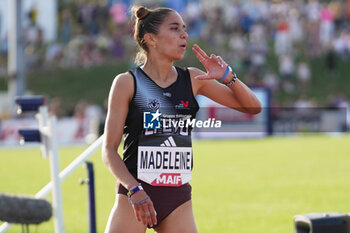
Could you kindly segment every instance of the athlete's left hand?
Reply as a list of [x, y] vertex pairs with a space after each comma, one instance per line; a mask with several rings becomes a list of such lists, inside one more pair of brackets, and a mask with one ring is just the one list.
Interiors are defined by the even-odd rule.
[[219, 56], [217, 56], [213, 54], [212, 53], [210, 57], [196, 44], [195, 43], [192, 49], [195, 54], [200, 62], [202, 63], [207, 72], [206, 74], [197, 76], [194, 78], [202, 80], [215, 79], [220, 79], [225, 73], [227, 66], [228, 66], [226, 62]]
[[152, 227], [157, 224], [156, 212], [154, 208], [153, 203], [147, 194], [144, 190], [140, 190], [131, 197], [131, 201], [134, 212], [138, 221], [142, 222], [146, 227], [148, 225]]

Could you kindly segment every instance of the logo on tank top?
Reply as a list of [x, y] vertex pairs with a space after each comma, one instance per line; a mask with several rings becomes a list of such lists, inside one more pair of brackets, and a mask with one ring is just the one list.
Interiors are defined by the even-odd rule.
[[148, 102], [148, 108], [151, 110], [155, 110], [159, 109], [160, 105], [160, 100], [158, 99], [149, 99]]
[[163, 96], [169, 97], [168, 98], [172, 97], [172, 94], [169, 92], [165, 92], [164, 91]]
[[180, 100], [180, 103], [176, 105], [175, 106], [176, 109], [189, 109], [189, 101], [187, 100]]

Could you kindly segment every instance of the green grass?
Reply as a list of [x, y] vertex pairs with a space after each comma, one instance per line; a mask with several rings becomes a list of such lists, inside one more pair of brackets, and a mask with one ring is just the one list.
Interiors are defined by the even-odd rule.
[[89, 103], [98, 104], [103, 106], [104, 102], [108, 97], [109, 90], [113, 80], [116, 75], [127, 70], [129, 65], [125, 62], [120, 62], [116, 64], [105, 64], [105, 65], [88, 68], [62, 69], [55, 69], [47, 71], [33, 71], [28, 74], [28, 89], [37, 95], [43, 95], [49, 98], [57, 98], [61, 100], [65, 113], [71, 111], [77, 103], [82, 100]]
[[[348, 212], [350, 208], [350, 188], [349, 184], [350, 170], [348, 169], [350, 149], [348, 145], [350, 135], [341, 137], [315, 136], [291, 137], [239, 140], [194, 141], [194, 166], [192, 186], [194, 211], [199, 232], [235, 232], [240, 233], [263, 232], [269, 233], [294, 232], [293, 217], [298, 214], [317, 212]], [[0, 149], [0, 192], [36, 194], [49, 180], [49, 167], [48, 160], [42, 159], [38, 148]], [[79, 185], [78, 179], [85, 177], [85, 170], [82, 166], [62, 183], [63, 190], [65, 226], [66, 232], [78, 233], [83, 232], [88, 232], [86, 198], [86, 187]], [[90, 157], [95, 167], [98, 232], [103, 232], [106, 221], [114, 200], [114, 179], [109, 173], [100, 160], [100, 152]], [[60, 149], [60, 157], [61, 169], [83, 151], [85, 147], [69, 147]], [[39, 226], [37, 230], [33, 225], [31, 228], [33, 232], [53, 233], [53, 224], [52, 220]], [[20, 232], [20, 226], [14, 225], [8, 232]]]

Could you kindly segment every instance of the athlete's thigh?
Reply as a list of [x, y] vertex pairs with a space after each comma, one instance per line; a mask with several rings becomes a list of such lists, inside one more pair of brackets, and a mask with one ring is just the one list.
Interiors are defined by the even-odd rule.
[[137, 220], [132, 207], [128, 201], [127, 197], [125, 195], [117, 194], [116, 200], [109, 217], [106, 228], [105, 233], [145, 233], [146, 229], [146, 228], [141, 222], [137, 221]]
[[186, 202], [177, 208], [158, 225], [154, 230], [158, 233], [180, 233], [178, 232], [185, 233], [196, 233], [198, 232], [196, 227], [192, 206], [192, 202], [191, 200]]

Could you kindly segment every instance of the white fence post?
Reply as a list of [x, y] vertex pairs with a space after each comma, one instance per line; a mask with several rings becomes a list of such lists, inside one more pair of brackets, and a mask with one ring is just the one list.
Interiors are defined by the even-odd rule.
[[57, 142], [56, 127], [56, 120], [55, 116], [48, 116], [48, 107], [44, 105], [39, 107], [39, 113], [36, 115], [39, 123], [39, 129], [42, 136], [42, 145], [43, 143], [42, 153], [44, 157], [49, 157], [50, 165], [50, 170], [51, 180], [53, 185], [52, 192], [52, 197], [54, 216], [55, 233], [64, 233], [64, 226], [63, 207], [61, 189], [61, 184], [59, 178], [59, 174], [60, 170], [59, 165], [59, 155]]

